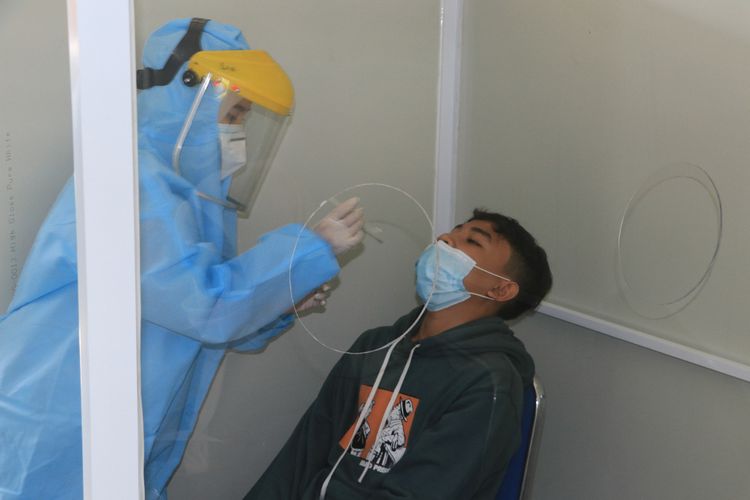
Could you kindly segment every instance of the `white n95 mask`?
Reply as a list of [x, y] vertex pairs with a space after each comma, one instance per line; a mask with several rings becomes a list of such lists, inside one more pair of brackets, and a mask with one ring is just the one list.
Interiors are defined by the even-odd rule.
[[417, 292], [429, 311], [436, 311], [444, 309], [469, 299], [471, 295], [494, 301], [491, 297], [467, 291], [463, 282], [464, 278], [475, 268], [498, 278], [508, 281], [512, 279], [488, 271], [476, 265], [476, 261], [462, 251], [452, 247], [443, 241], [438, 241], [429, 246], [421, 255], [416, 265], [417, 284]]
[[221, 178], [222, 180], [230, 176], [245, 166], [247, 162], [246, 135], [244, 124], [218, 124], [219, 138], [221, 150]]

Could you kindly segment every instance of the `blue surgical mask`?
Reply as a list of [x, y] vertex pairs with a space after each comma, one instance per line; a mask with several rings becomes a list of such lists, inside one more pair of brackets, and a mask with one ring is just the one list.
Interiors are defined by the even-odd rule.
[[421, 255], [416, 265], [417, 285], [417, 292], [422, 301], [427, 303], [427, 308], [430, 312], [444, 309], [467, 300], [473, 295], [494, 301], [491, 297], [467, 291], [463, 282], [464, 278], [475, 268], [498, 278], [508, 281], [513, 281], [508, 278], [488, 271], [476, 265], [476, 261], [460, 250], [452, 247], [441, 240], [429, 246]]

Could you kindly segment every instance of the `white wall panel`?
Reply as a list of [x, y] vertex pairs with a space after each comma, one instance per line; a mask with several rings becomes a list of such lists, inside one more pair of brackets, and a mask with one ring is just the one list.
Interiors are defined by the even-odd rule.
[[745, 465], [750, 447], [746, 416], [750, 410], [750, 384], [562, 321], [539, 314], [516, 326], [516, 332], [534, 356], [546, 393], [546, 416], [534, 486], [534, 500], [574, 499], [579, 500], [736, 500], [747, 497], [750, 481]]
[[[750, 272], [744, 258], [750, 251], [750, 232], [747, 227], [750, 145], [744, 132], [750, 128], [750, 75], [744, 62], [750, 54], [750, 35], [737, 28], [739, 19], [750, 20], [750, 8], [745, 2], [725, 0], [718, 3], [634, 1], [472, 2], [466, 13], [458, 204], [458, 218], [479, 204], [513, 215], [527, 225], [549, 251], [556, 282], [549, 302], [715, 355], [749, 364], [750, 346], [745, 312], [750, 290]], [[709, 175], [720, 197], [723, 215], [721, 231], [711, 193], [693, 175], [697, 166]], [[640, 191], [645, 195], [635, 202], [622, 231], [620, 263], [628, 288], [618, 281], [618, 239], [620, 224], [630, 199]], [[677, 165], [680, 169], [654, 185], [653, 176]], [[722, 239], [715, 266], [709, 267], [720, 233]], [[689, 292], [709, 270], [708, 278], [694, 294]], [[694, 301], [680, 300], [686, 293]]]
[[[515, 216], [536, 235], [549, 251], [556, 282], [547, 310], [571, 321], [588, 317], [591, 326], [613, 335], [630, 331], [652, 349], [694, 354], [694, 362], [716, 358], [700, 354], [711, 353], [746, 363], [750, 360], [750, 341], [744, 319], [750, 275], [744, 261], [750, 242], [746, 225], [749, 146], [745, 138], [750, 120], [748, 86], [748, 4], [737, 1], [508, 1], [478, 0], [467, 3], [465, 11], [457, 218], [463, 218], [478, 204]], [[538, 313], [513, 326], [533, 355], [546, 391], [547, 413], [533, 495], [536, 500], [733, 499], [746, 497], [750, 486], [743, 464], [747, 457], [746, 418], [750, 405], [749, 384]], [[687, 162], [700, 166], [712, 176], [723, 202], [724, 228], [717, 264], [696, 300], [666, 320], [647, 320], [627, 303], [616, 282], [616, 253], [619, 221], [631, 196], [662, 166]], [[695, 272], [690, 263], [705, 261], [706, 244], [716, 236], [711, 202], [697, 183], [680, 180], [659, 185], [637, 208], [638, 225], [630, 227], [630, 264], [646, 295], [659, 298], [685, 286], [680, 280]], [[748, 371], [725, 361], [721, 368], [734, 367], [735, 377]], [[657, 258], [668, 259], [661, 264], [645, 264]]]

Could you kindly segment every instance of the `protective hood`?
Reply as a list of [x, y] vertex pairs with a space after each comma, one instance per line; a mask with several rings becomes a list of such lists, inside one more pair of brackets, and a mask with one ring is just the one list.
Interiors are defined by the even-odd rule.
[[[182, 84], [181, 75], [187, 68], [187, 60], [171, 82], [164, 86], [156, 86], [138, 93], [139, 125], [148, 125], [148, 135], [157, 135], [174, 143], [176, 137], [195, 96], [197, 90]], [[159, 28], [148, 38], [143, 51], [143, 66], [161, 68], [165, 63], [186, 32], [191, 20], [187, 18], [172, 21]], [[202, 50], [210, 51], [229, 50], [246, 50], [250, 48], [241, 31], [233, 26], [210, 20], [205, 25], [200, 41]], [[218, 108], [211, 110], [206, 108], [200, 110], [197, 119], [207, 124], [215, 124]], [[196, 129], [194, 133], [203, 132]]]
[[[187, 87], [180, 78], [187, 68], [187, 60], [169, 84], [162, 86], [155, 86], [138, 93], [139, 148], [153, 151], [165, 165], [171, 165], [171, 156], [181, 128], [184, 123], [199, 87]], [[205, 165], [219, 165], [220, 159], [217, 119], [219, 104], [218, 100], [205, 99], [200, 106], [184, 143], [183, 160], [180, 165], [182, 176], [195, 185], [199, 182], [206, 183]], [[143, 63], [145, 67], [162, 68], [187, 31], [192, 19], [178, 19], [170, 22], [158, 29], [149, 37], [144, 48]], [[249, 46], [241, 32], [235, 27], [211, 20], [206, 23], [200, 39], [201, 49], [211, 51], [234, 50], [247, 50]], [[223, 194], [216, 191], [219, 185], [219, 173], [217, 168], [216, 178], [199, 188], [214, 196]]]

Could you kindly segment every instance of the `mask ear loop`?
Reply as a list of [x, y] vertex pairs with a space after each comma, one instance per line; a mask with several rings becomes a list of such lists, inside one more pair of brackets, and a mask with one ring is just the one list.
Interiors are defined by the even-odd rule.
[[495, 277], [512, 283], [514, 280], [508, 277], [502, 275], [496, 274], [481, 267], [477, 265], [473, 266], [479, 270], [491, 275]]
[[[468, 260], [471, 264], [473, 269], [475, 268], [492, 276], [514, 284], [515, 281], [509, 277], [497, 274], [477, 265], [475, 260], [462, 251], [449, 245], [445, 241], [439, 240], [436, 243], [436, 273], [439, 266], [439, 258], [441, 251], [448, 253], [460, 254], [462, 258]], [[497, 300], [489, 296], [469, 291], [464, 286], [464, 290], [470, 295], [496, 302]], [[433, 279], [433, 285], [435, 283]]]
[[451, 246], [443, 240], [438, 239], [436, 243], [438, 252], [436, 252], [436, 255], [440, 253], [441, 249], [446, 252], [455, 254], [460, 255], [462, 259], [467, 260], [471, 263], [472, 269], [475, 268], [481, 271], [498, 278], [509, 282], [513, 282], [514, 280], [506, 276], [500, 275], [478, 266], [475, 260], [464, 252], [459, 249], [455, 248]]
[[[338, 349], [328, 345], [319, 339], [307, 326], [301, 318], [295, 304], [292, 280], [292, 268], [301, 235], [315, 216], [331, 198], [338, 198], [345, 193], [354, 189], [362, 187], [382, 187], [394, 190], [410, 199], [415, 204], [419, 207], [430, 227], [431, 235], [434, 235], [434, 226], [425, 208], [410, 194], [404, 190], [394, 186], [382, 183], [361, 183], [344, 189], [322, 202], [308, 217], [302, 226], [294, 244], [289, 262], [288, 275], [288, 280], [290, 296], [294, 313], [299, 323], [309, 336], [316, 342], [327, 349], [340, 354], [359, 355], [369, 354], [375, 352], [386, 349], [400, 341], [409, 334], [420, 321], [427, 310], [427, 306], [432, 297], [436, 287], [436, 279], [433, 278], [432, 288], [426, 301], [417, 317], [411, 325], [407, 328], [403, 334], [389, 342], [377, 348], [364, 351], [354, 352]], [[439, 268], [439, 255], [436, 260], [435, 277]]]
[[[479, 270], [484, 272], [492, 276], [505, 281], [509, 283], [517, 283], [512, 279], [508, 277], [496, 274], [481, 267], [477, 265], [473, 266]], [[498, 301], [491, 297], [477, 293], [466, 290], [468, 294], [475, 296], [488, 300], [493, 301]]]

